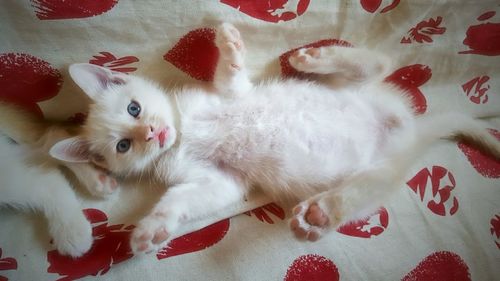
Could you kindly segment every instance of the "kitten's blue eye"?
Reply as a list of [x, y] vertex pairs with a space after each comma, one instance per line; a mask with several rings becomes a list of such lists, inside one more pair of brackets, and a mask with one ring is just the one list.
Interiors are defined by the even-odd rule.
[[133, 101], [128, 105], [127, 109], [128, 113], [132, 116], [136, 118], [137, 117], [138, 117], [141, 111], [141, 108], [138, 102]]
[[117, 152], [122, 153], [123, 153], [127, 152], [130, 148], [131, 143], [130, 139], [122, 139], [117, 143], [116, 148]]

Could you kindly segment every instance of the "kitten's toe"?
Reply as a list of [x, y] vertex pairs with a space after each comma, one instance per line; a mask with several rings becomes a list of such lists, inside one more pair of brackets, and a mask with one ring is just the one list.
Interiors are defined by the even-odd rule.
[[216, 43], [233, 42], [234, 46], [237, 50], [241, 50], [244, 46], [239, 32], [232, 24], [228, 23], [223, 23], [217, 28], [216, 37]]
[[93, 243], [92, 230], [91, 224], [88, 222], [82, 214], [81, 218], [77, 219], [68, 224], [55, 223], [51, 225], [51, 234], [53, 238], [53, 243], [60, 254], [75, 257], [79, 257], [86, 253], [91, 247]]

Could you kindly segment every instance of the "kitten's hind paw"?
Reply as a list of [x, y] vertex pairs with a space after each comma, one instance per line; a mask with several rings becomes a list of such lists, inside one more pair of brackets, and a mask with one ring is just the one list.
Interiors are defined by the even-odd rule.
[[329, 216], [327, 212], [323, 210], [318, 203], [313, 201], [311, 202], [305, 201], [296, 206], [293, 210], [293, 216], [290, 222], [290, 228], [297, 238], [312, 241], [312, 242], [317, 240], [329, 229], [338, 225], [338, 220], [334, 217]]
[[236, 71], [242, 69], [244, 62], [245, 48], [244, 43], [239, 32], [232, 24], [228, 23], [223, 23], [217, 28], [216, 37], [215, 41], [218, 48], [220, 57], [219, 64], [223, 63], [229, 68]]
[[301, 48], [293, 53], [289, 58], [289, 64], [297, 70], [308, 73], [314, 73], [319, 66], [321, 66], [321, 60], [320, 62], [321, 52], [321, 48]]

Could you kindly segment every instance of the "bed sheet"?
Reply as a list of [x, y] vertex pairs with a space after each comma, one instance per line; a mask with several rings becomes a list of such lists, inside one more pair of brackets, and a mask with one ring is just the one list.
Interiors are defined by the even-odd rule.
[[[461, 111], [476, 117], [488, 117], [494, 134], [500, 139], [500, 6], [497, 1], [361, 0], [322, 1], [318, 0], [270, 0], [154, 1], [110, 0], [94, 1], [72, 0], [5, 0], [0, 3], [0, 98], [19, 103], [46, 118], [82, 120], [89, 102], [68, 76], [67, 65], [77, 62], [91, 62], [117, 71], [149, 77], [167, 88], [185, 83], [211, 81], [218, 52], [213, 43], [215, 26], [222, 21], [232, 22], [240, 30], [248, 48], [247, 67], [255, 80], [296, 74], [285, 61], [290, 50], [307, 45], [345, 44], [376, 49], [388, 54], [395, 60], [395, 71], [386, 79], [408, 90], [413, 95], [417, 114], [445, 111]], [[287, 227], [288, 206], [273, 203], [260, 194], [253, 194], [248, 200], [185, 228], [186, 235], [174, 240], [157, 254], [135, 257], [131, 254], [127, 241], [133, 226], [158, 198], [160, 189], [124, 185], [115, 197], [102, 201], [80, 194], [85, 213], [94, 226], [95, 244], [89, 255], [74, 260], [60, 256], [52, 248], [42, 216], [2, 209], [0, 213], [0, 280], [91, 280], [98, 276], [100, 280], [500, 280], [500, 163], [463, 144], [440, 142], [418, 158], [406, 178], [406, 182], [393, 199], [366, 220], [346, 225], [313, 244], [296, 241]]]

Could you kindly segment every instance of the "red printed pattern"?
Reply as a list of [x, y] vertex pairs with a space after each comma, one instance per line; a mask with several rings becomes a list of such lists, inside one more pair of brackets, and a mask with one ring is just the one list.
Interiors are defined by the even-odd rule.
[[410, 272], [401, 280], [404, 281], [427, 281], [431, 280], [448, 281], [470, 281], [471, 279], [468, 266], [462, 259], [460, 256], [454, 253], [446, 251], [436, 252], [426, 257]]
[[[470, 26], [466, 32], [466, 37], [463, 41], [463, 44], [469, 47], [469, 50], [459, 52], [459, 54], [473, 54], [489, 56], [495, 56], [500, 55], [500, 22], [493, 23], [489, 22]], [[477, 20], [481, 21], [485, 21], [491, 18], [496, 15], [496, 11], [488, 11], [479, 16]]]
[[490, 224], [491, 225], [490, 228], [491, 235], [493, 236], [494, 242], [499, 250], [500, 250], [500, 214], [497, 214], [491, 219]]
[[229, 229], [230, 223], [229, 218], [216, 223], [194, 232], [184, 235], [169, 242], [168, 245], [157, 253], [157, 257], [159, 260], [174, 256], [203, 250], [216, 244], [224, 238]]
[[290, 21], [305, 13], [309, 5], [310, 0], [300, 0], [296, 1], [286, 0], [269, 0], [265, 1], [257, 0], [221, 0], [221, 2], [234, 8], [250, 16], [264, 21], [276, 23], [280, 21]]
[[80, 18], [85, 18], [99, 15], [113, 8], [118, 1], [119, 0], [101, 0], [97, 1], [75, 0], [31, 0], [32, 5], [35, 9], [37, 17], [41, 20], [71, 19]]
[[108, 52], [100, 52], [99, 55], [95, 55], [89, 62], [89, 63], [105, 67], [111, 70], [119, 72], [128, 73], [136, 71], [138, 69], [135, 67], [123, 67], [123, 66], [134, 63], [139, 61], [138, 57], [132, 56], [128, 56], [117, 58], [112, 54]]
[[250, 211], [244, 213], [245, 215], [250, 216], [254, 216], [259, 220], [263, 222], [266, 222], [270, 224], [274, 224], [274, 223], [273, 219], [269, 216], [269, 213], [273, 215], [281, 220], [285, 219], [285, 210], [275, 203], [271, 203], [260, 207], [256, 208]]
[[10, 53], [0, 54], [0, 100], [13, 103], [42, 117], [43, 113], [37, 103], [43, 101], [47, 100], [57, 95], [61, 87], [63, 80], [61, 75], [58, 70], [54, 68], [47, 62], [28, 54]]
[[373, 236], [377, 236], [384, 232], [387, 228], [389, 223], [389, 217], [388, 213], [386, 209], [382, 207], [378, 211], [371, 215], [366, 219], [357, 221], [349, 222], [344, 225], [340, 226], [337, 230], [337, 232], [347, 235], [355, 237], [366, 238], [370, 238]]
[[[6, 257], [2, 258], [2, 248], [0, 248], [0, 271], [12, 270], [16, 270], [18, 266], [17, 263], [16, 259], [15, 259], [11, 257]], [[0, 281], [6, 281], [9, 279], [5, 277], [0, 275]]]
[[400, 68], [394, 72], [385, 79], [386, 82], [390, 82], [399, 86], [404, 90], [412, 97], [412, 101], [414, 108], [416, 114], [422, 114], [426, 112], [427, 106], [427, 102], [425, 97], [422, 93], [418, 87], [419, 87], [426, 83], [432, 76], [432, 72], [429, 66], [419, 64], [415, 64]]
[[96, 276], [103, 275], [108, 272], [112, 265], [125, 261], [133, 256], [129, 243], [130, 234], [134, 226], [130, 225], [125, 227], [123, 224], [113, 225], [108, 225], [107, 220], [107, 215], [101, 211], [96, 209], [86, 209], [84, 212], [88, 219], [93, 225], [93, 229], [94, 243], [90, 251], [83, 256], [75, 259], [67, 256], [62, 256], [55, 250], [47, 252], [47, 259], [50, 265], [46, 271], [50, 273], [56, 273], [63, 277], [57, 280], [72, 280], [84, 277], [90, 275]]
[[424, 41], [428, 43], [433, 42], [432, 35], [437, 35], [444, 34], [447, 28], [438, 26], [442, 23], [442, 17], [439, 16], [435, 19], [431, 18], [427, 21], [422, 21], [414, 27], [408, 31], [408, 36], [401, 39], [401, 44], [408, 44], [414, 42], [423, 43]]
[[340, 280], [340, 275], [338, 270], [335, 264], [329, 259], [319, 255], [313, 254], [304, 255], [297, 258], [293, 262], [289, 267], [284, 278], [284, 281], [316, 281], [327, 280], [336, 281]]
[[[451, 194], [451, 193], [455, 187], [455, 180], [451, 172], [449, 172], [446, 168], [439, 166], [433, 166], [431, 172], [427, 167], [418, 172], [407, 184], [416, 194], [418, 194], [422, 202], [427, 202], [427, 207], [434, 213], [441, 216], [454, 215], [458, 209], [459, 206], [458, 199]], [[429, 189], [428, 186], [427, 188], [429, 179], [431, 184]]]
[[[458, 146], [467, 158], [475, 170], [483, 176], [489, 178], [500, 178], [500, 161], [496, 160], [494, 157], [483, 152], [462, 142], [458, 142]], [[490, 129], [490, 133], [493, 134], [500, 142], [500, 132], [494, 129]]]
[[[381, 6], [382, 2], [382, 0], [361, 0], [361, 5], [363, 9], [370, 13], [372, 13], [376, 12], [379, 7]], [[397, 7], [397, 6], [400, 2], [400, 0], [393, 0], [390, 4], [381, 9], [380, 13], [385, 13]]]
[[466, 94], [470, 101], [476, 104], [484, 104], [488, 102], [488, 97], [487, 92], [490, 88], [490, 84], [484, 84], [489, 81], [490, 77], [485, 75], [486, 76], [479, 76], [472, 79], [462, 85], [463, 92]]
[[206, 28], [202, 28], [191, 31], [182, 37], [176, 45], [164, 55], [164, 59], [192, 77], [198, 80], [207, 81], [212, 81], [219, 56], [219, 53], [214, 41], [215, 37], [215, 31], [212, 29]]

